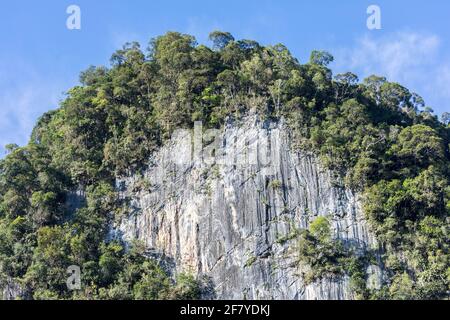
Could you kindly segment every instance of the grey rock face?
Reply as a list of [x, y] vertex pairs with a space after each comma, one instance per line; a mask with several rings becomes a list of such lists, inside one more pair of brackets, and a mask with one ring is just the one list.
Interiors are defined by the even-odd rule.
[[1, 282], [0, 285], [1, 300], [14, 300], [22, 296], [23, 295], [23, 291], [19, 284], [17, 283], [12, 279], [5, 279], [7, 280]]
[[[347, 277], [328, 279], [306, 286], [302, 279], [297, 260], [296, 240], [289, 236], [297, 229], [305, 228], [318, 216], [330, 216], [335, 236], [362, 250], [377, 245], [369, 231], [361, 209], [359, 196], [338, 185], [332, 173], [322, 167], [317, 157], [309, 153], [293, 151], [290, 147], [289, 130], [283, 122], [260, 121], [257, 116], [251, 116], [238, 123], [228, 123], [211, 144], [203, 147], [204, 153], [200, 154], [198, 134], [201, 128], [196, 128], [193, 140], [189, 132], [180, 132], [151, 159], [151, 164], [142, 176], [132, 176], [118, 181], [117, 185], [122, 198], [129, 199], [132, 213], [113, 228], [112, 235], [128, 241], [138, 239], [145, 243], [149, 250], [170, 257], [174, 262], [174, 272], [190, 272], [210, 278], [218, 299], [352, 299]], [[210, 140], [213, 132], [206, 132], [202, 142]]]

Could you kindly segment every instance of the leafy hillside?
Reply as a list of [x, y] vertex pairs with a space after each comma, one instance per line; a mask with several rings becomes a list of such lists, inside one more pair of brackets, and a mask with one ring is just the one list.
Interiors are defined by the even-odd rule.
[[[92, 67], [80, 74], [80, 85], [69, 90], [59, 109], [43, 115], [38, 122], [26, 147], [8, 146], [9, 154], [0, 164], [0, 286], [13, 278], [23, 290], [23, 298], [46, 299], [178, 299], [199, 297], [203, 283], [189, 275], [181, 275], [175, 280], [153, 260], [144, 256], [142, 245], [137, 243], [128, 251], [121, 242], [106, 240], [111, 222], [127, 213], [127, 207], [119, 201], [114, 186], [116, 177], [142, 170], [149, 156], [167, 140], [174, 129], [193, 127], [194, 121], [203, 121], [205, 128], [220, 128], [227, 117], [240, 118], [252, 110], [268, 118], [285, 118], [293, 133], [293, 147], [315, 151], [330, 169], [343, 177], [347, 186], [364, 194], [366, 215], [384, 253], [382, 263], [388, 274], [384, 288], [375, 292], [364, 289], [364, 274], [358, 277], [361, 298], [403, 299], [439, 299], [446, 296], [450, 280], [449, 254], [450, 172], [450, 115], [444, 114], [441, 122], [425, 104], [421, 97], [398, 84], [389, 82], [384, 77], [372, 76], [360, 82], [352, 72], [333, 76], [328, 66], [334, 59], [328, 52], [313, 51], [309, 62], [301, 65], [282, 44], [264, 47], [252, 40], [236, 40], [228, 33], [215, 31], [211, 34], [212, 48], [197, 44], [193, 36], [172, 32], [152, 40], [144, 52], [137, 43], [128, 44], [111, 56], [111, 67]], [[326, 276], [327, 271], [341, 262], [337, 258], [339, 243], [331, 240], [324, 221], [300, 239], [300, 248], [304, 262], [312, 264], [318, 272], [315, 277]], [[66, 267], [77, 264], [82, 270], [83, 290], [71, 292], [66, 289]], [[72, 190], [82, 190], [88, 199], [86, 205], [72, 214], [65, 204]], [[324, 245], [329, 258], [317, 259], [318, 252], [310, 248]]]

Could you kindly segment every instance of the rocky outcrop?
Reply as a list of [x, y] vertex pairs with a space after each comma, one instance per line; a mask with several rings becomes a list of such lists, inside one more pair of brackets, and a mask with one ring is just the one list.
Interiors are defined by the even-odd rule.
[[295, 151], [291, 148], [289, 130], [283, 121], [262, 121], [256, 116], [250, 116], [239, 122], [228, 122], [223, 131], [202, 131], [199, 125], [192, 131], [177, 132], [169, 143], [152, 157], [149, 168], [141, 175], [136, 175], [116, 181], [122, 199], [128, 200], [131, 213], [114, 227], [112, 236], [120, 237], [127, 241], [138, 239], [145, 243], [149, 250], [170, 258], [173, 262], [174, 272], [190, 272], [209, 277], [218, 299], [352, 299], [347, 277], [328, 279], [306, 286], [301, 278], [297, 260], [295, 230], [308, 227], [309, 223], [318, 216], [330, 216], [335, 236], [342, 239], [348, 244], [362, 250], [376, 246], [375, 239], [370, 233], [363, 215], [359, 196], [340, 185], [339, 179], [321, 165], [319, 159], [311, 153]]
[[2, 281], [0, 281], [0, 289], [1, 297], [0, 295], [1, 300], [14, 300], [19, 298], [23, 296], [24, 293], [21, 287], [17, 282], [10, 278], [7, 279]]

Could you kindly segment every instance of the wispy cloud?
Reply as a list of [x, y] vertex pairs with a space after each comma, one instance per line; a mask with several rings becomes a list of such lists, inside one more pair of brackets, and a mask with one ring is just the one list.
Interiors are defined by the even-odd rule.
[[351, 48], [340, 48], [336, 50], [336, 61], [335, 68], [340, 72], [346, 70], [356, 71], [362, 77], [366, 77], [372, 74], [387, 76], [388, 80], [398, 82], [402, 84], [424, 96], [425, 100], [440, 113], [450, 108], [448, 100], [450, 93], [450, 57], [442, 56], [442, 40], [438, 35], [404, 31], [376, 37], [373, 32], [366, 35], [357, 40]]
[[136, 32], [116, 31], [114, 31], [110, 34], [112, 46], [116, 49], [120, 49], [127, 43], [135, 41], [139, 42], [143, 47], [145, 50], [145, 47], [150, 39], [147, 39], [142, 35]]
[[449, 63], [445, 65], [442, 65], [438, 68], [437, 73], [436, 82], [435, 80], [436, 87], [431, 88], [430, 86], [430, 90], [434, 89], [439, 92], [444, 96], [449, 99], [450, 99], [450, 63]]
[[11, 143], [16, 143], [20, 145], [26, 144], [36, 121], [42, 113], [57, 107], [59, 100], [62, 96], [61, 83], [49, 81], [41, 76], [29, 66], [19, 62], [11, 62], [7, 65], [3, 64], [0, 65], [1, 75], [0, 80], [0, 157], [4, 156], [5, 152], [4, 145]]
[[186, 27], [182, 32], [189, 34], [194, 35], [199, 43], [205, 44], [209, 44], [208, 36], [210, 32], [217, 30], [224, 30], [222, 24], [217, 21], [208, 19], [204, 17], [188, 17]]
[[411, 73], [411, 69], [421, 68], [428, 64], [436, 55], [440, 41], [436, 35], [425, 35], [413, 33], [399, 33], [380, 39], [376, 39], [367, 35], [358, 41], [357, 46], [348, 52], [352, 68], [362, 68], [366, 74], [379, 70], [389, 78], [396, 79], [405, 78], [407, 74]]

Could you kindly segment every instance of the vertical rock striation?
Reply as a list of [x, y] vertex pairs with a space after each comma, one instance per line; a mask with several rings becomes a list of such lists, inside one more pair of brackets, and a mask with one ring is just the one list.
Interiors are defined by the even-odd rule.
[[[208, 277], [212, 282], [216, 297], [222, 299], [352, 299], [347, 277], [328, 279], [309, 285], [304, 285], [297, 262], [295, 231], [305, 227], [318, 216], [330, 216], [335, 236], [361, 250], [376, 246], [375, 239], [370, 233], [363, 215], [358, 195], [342, 187], [330, 171], [323, 168], [318, 158], [311, 153], [293, 151], [290, 147], [289, 130], [283, 122], [261, 121], [257, 116], [250, 116], [239, 122], [229, 122], [210, 145], [205, 146], [203, 155], [198, 154], [199, 148], [191, 143], [192, 138], [189, 132], [179, 133], [151, 159], [151, 164], [143, 175], [136, 175], [117, 181], [122, 199], [128, 199], [131, 213], [114, 226], [113, 235], [128, 241], [137, 239], [145, 243], [149, 251], [174, 260], [174, 272], [190, 272]], [[204, 145], [210, 137], [206, 131], [203, 140]]]

